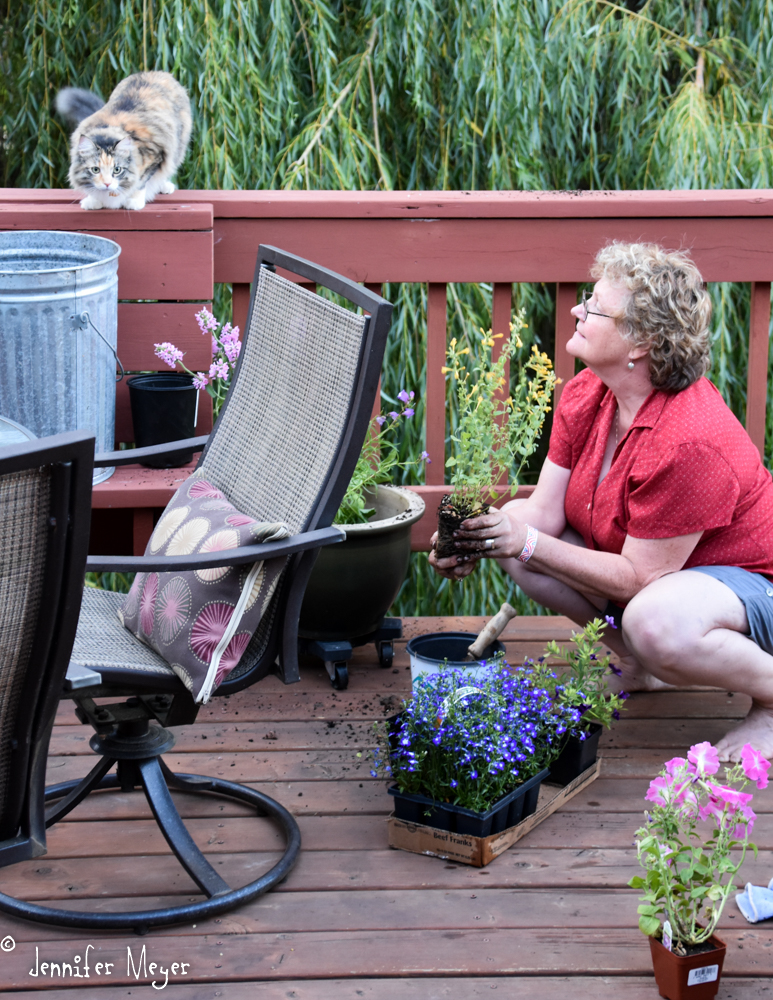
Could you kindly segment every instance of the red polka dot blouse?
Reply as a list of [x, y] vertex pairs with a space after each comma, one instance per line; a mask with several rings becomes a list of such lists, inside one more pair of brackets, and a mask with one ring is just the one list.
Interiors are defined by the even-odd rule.
[[627, 534], [637, 538], [664, 538], [705, 532], [683, 568], [705, 565], [734, 565], [773, 578], [773, 480], [762, 464], [759, 453], [712, 383], [704, 377], [678, 394], [654, 390], [639, 409], [633, 423], [617, 446], [609, 473], [598, 483], [602, 462], [616, 407], [614, 395], [588, 368], [567, 382], [555, 414], [548, 456], [553, 463], [572, 471], [565, 501], [566, 522], [581, 534], [587, 547], [620, 554]]

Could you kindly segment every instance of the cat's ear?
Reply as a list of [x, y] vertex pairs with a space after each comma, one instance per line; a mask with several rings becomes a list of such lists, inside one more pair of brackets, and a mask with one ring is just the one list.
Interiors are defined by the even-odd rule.
[[134, 146], [134, 142], [128, 135], [118, 142], [114, 149], [114, 154], [123, 155], [130, 155]]
[[77, 149], [80, 154], [87, 154], [95, 152], [96, 146], [86, 135], [82, 135], [79, 140]]

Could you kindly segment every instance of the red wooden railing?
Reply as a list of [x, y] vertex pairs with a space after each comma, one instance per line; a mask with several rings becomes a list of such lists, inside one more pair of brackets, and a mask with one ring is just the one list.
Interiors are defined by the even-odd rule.
[[[448, 282], [484, 282], [493, 284], [492, 321], [494, 333], [508, 330], [513, 282], [549, 282], [557, 285], [555, 368], [565, 382], [574, 372], [574, 360], [563, 350], [575, 326], [570, 311], [596, 250], [610, 240], [642, 240], [689, 249], [706, 280], [752, 283], [746, 427], [761, 451], [765, 434], [771, 282], [773, 278], [773, 191], [641, 192], [368, 192], [190, 191], [163, 197], [141, 212], [116, 211], [82, 212], [72, 191], [0, 190], [0, 229], [76, 229], [110, 236], [124, 248], [119, 267], [119, 350], [128, 368], [155, 369], [152, 342], [171, 339], [187, 350], [193, 367], [207, 363], [207, 348], [191, 320], [189, 303], [210, 301], [214, 281], [233, 284], [234, 322], [244, 325], [258, 243], [274, 244], [316, 261], [377, 289], [384, 282], [420, 282], [428, 284], [426, 414], [426, 447], [432, 458], [425, 486], [417, 488], [431, 503], [443, 491], [445, 406], [446, 288]], [[136, 470], [116, 476], [95, 490], [95, 506], [133, 509], [135, 548], [141, 547], [152, 523], [152, 509], [164, 505], [179, 476]], [[427, 548], [432, 518], [424, 518], [414, 534], [414, 548]], [[126, 400], [119, 401], [118, 437], [128, 434]]]

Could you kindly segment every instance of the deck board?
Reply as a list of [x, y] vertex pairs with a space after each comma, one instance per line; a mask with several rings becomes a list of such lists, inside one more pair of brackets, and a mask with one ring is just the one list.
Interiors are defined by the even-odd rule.
[[[173, 769], [242, 781], [276, 798], [297, 816], [304, 843], [299, 863], [284, 883], [268, 896], [214, 920], [155, 931], [144, 937], [41, 926], [0, 915], [0, 939], [13, 936], [17, 947], [0, 956], [0, 992], [14, 999], [41, 989], [53, 1000], [83, 996], [121, 1000], [150, 989], [151, 977], [127, 972], [127, 949], [161, 965], [190, 962], [186, 975], [169, 978], [178, 1000], [281, 1000], [390, 1000], [394, 997], [453, 1000], [481, 997], [643, 1000], [656, 995], [646, 942], [636, 928], [636, 895], [626, 884], [638, 870], [632, 841], [642, 818], [646, 786], [665, 760], [704, 739], [715, 740], [748, 711], [747, 697], [708, 689], [633, 695], [622, 720], [601, 740], [602, 776], [484, 870], [388, 849], [385, 820], [392, 806], [383, 781], [370, 776], [373, 723], [398, 710], [411, 685], [405, 642], [414, 634], [445, 629], [477, 631], [483, 619], [406, 619], [392, 669], [379, 669], [372, 646], [354, 650], [348, 691], [334, 692], [319, 662], [304, 663], [301, 684], [286, 688], [275, 678], [204, 707], [196, 723], [176, 730], [177, 744], [165, 758]], [[196, 887], [171, 858], [142, 795], [116, 792], [94, 795], [49, 832], [48, 855], [0, 871], [0, 890], [25, 898], [99, 911], [160, 905], [193, 897]], [[174, 793], [193, 836], [226, 879], [238, 884], [256, 877], [275, 862], [280, 841], [272, 826], [235, 802]], [[721, 921], [721, 932], [729, 946], [719, 1000], [773, 997], [773, 922], [748, 926], [731, 900]], [[92, 763], [88, 729], [78, 722], [69, 703], [62, 703], [50, 744], [49, 781], [60, 781], [86, 774]], [[565, 618], [515, 618], [503, 636], [511, 660], [540, 654], [548, 637], [568, 641], [572, 626]], [[746, 860], [740, 880], [765, 885], [773, 872], [773, 786], [756, 796], [758, 857]], [[91, 961], [116, 962], [111, 974], [82, 979], [32, 976], [37, 947], [40, 961], [70, 961], [91, 943]]]

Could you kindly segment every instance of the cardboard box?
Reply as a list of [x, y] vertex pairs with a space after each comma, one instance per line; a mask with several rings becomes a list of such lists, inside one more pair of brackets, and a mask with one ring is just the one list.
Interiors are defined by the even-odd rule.
[[394, 848], [454, 861], [477, 867], [484, 867], [555, 812], [567, 801], [576, 795], [595, 780], [600, 771], [601, 761], [597, 761], [568, 785], [562, 788], [544, 783], [541, 787], [536, 811], [516, 825], [496, 834], [483, 838], [461, 835], [423, 825], [409, 823], [390, 816], [388, 822], [389, 845]]

